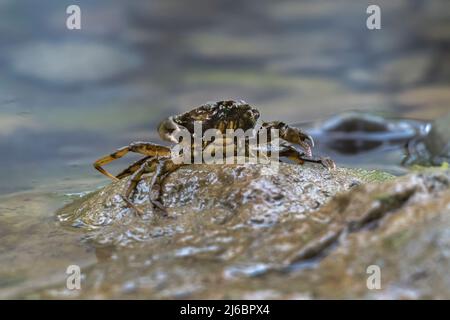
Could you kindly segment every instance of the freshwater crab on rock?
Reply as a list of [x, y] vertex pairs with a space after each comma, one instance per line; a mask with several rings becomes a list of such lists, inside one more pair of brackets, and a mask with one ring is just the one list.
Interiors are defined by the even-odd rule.
[[[259, 122], [260, 112], [243, 101], [235, 101], [229, 100], [205, 104], [183, 114], [172, 116], [161, 122], [158, 127], [158, 132], [162, 140], [174, 143], [176, 145], [180, 144], [179, 136], [181, 132], [187, 132], [189, 136], [195, 142], [190, 144], [191, 150], [190, 155], [192, 164], [199, 150], [203, 152], [212, 146], [217, 147], [217, 138], [213, 141], [204, 135], [207, 130], [213, 129], [224, 137], [229, 130], [240, 130], [252, 132], [253, 138], [264, 130], [266, 134], [276, 129], [280, 140], [278, 153], [279, 159], [286, 158], [299, 164], [306, 162], [319, 163], [329, 169], [335, 169], [335, 164], [330, 158], [316, 158], [311, 155], [314, 144], [312, 137], [298, 128], [292, 127], [280, 121]], [[150, 190], [156, 188], [159, 194], [151, 199], [151, 204], [166, 214], [165, 209], [159, 198], [162, 182], [167, 175], [188, 163], [180, 163], [174, 160], [172, 156], [173, 147], [169, 147], [149, 142], [133, 142], [94, 162], [94, 167], [99, 171], [113, 180], [118, 180], [131, 176], [125, 193], [122, 197], [125, 202], [139, 213], [144, 213], [132, 203], [132, 195], [143, 175], [149, 173], [154, 173], [150, 185]], [[135, 152], [145, 156], [115, 176], [105, 170], [103, 166], [127, 154], [129, 152]], [[224, 139], [219, 141], [225, 148], [220, 148], [221, 152], [226, 149], [226, 144], [234, 146], [235, 140]], [[196, 133], [196, 126], [201, 123], [201, 138]], [[245, 157], [255, 151], [245, 147]], [[252, 136], [246, 136], [244, 145], [248, 145]], [[294, 147], [299, 146], [301, 150]]]

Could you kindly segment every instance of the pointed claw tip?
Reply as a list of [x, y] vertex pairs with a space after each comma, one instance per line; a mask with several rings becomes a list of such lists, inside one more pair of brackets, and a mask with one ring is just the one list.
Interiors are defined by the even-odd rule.
[[313, 139], [312, 136], [308, 135], [306, 135], [306, 139], [305, 140], [309, 141], [310, 146], [313, 148], [314, 148], [315, 144]]
[[311, 146], [307, 143], [302, 141], [302, 142], [299, 143], [299, 144], [302, 148], [304, 150], [304, 154], [308, 157], [312, 157], [312, 150]]
[[310, 146], [304, 148], [305, 150], [305, 152], [308, 157], [312, 157], [312, 150]]

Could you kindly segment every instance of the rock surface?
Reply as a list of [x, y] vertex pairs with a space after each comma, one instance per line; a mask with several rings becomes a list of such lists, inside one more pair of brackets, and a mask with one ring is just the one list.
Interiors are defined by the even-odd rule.
[[[443, 171], [415, 174], [396, 179], [380, 173], [340, 169], [330, 172], [318, 166], [297, 166], [282, 163], [278, 175], [263, 175], [263, 166], [189, 166], [171, 174], [163, 187], [163, 200], [172, 219], [160, 217], [150, 211], [142, 218], [137, 217], [115, 197], [126, 182], [113, 184], [62, 209], [58, 216], [64, 225], [81, 227], [87, 244], [96, 250], [98, 262], [82, 272], [86, 275], [82, 291], [72, 292], [55, 287], [39, 292], [40, 297], [115, 298], [122, 297], [145, 298], [349, 298], [375, 298], [382, 297], [405, 298], [450, 297], [450, 278], [445, 273], [450, 266], [450, 237], [448, 232], [450, 220], [450, 172]], [[381, 290], [369, 290], [366, 285], [368, 275], [366, 271], [369, 265], [378, 265], [382, 273]], [[146, 180], [140, 184], [135, 201], [146, 209]], [[366, 183], [369, 179], [378, 183]]]
[[208, 165], [194, 165], [182, 168], [169, 175], [164, 182], [161, 199], [171, 218], [163, 218], [158, 210], [154, 210], [149, 201], [149, 190], [148, 186], [151, 176], [141, 181], [134, 195], [134, 204], [147, 214], [142, 217], [137, 217], [134, 211], [125, 204], [120, 195], [124, 193], [128, 183], [127, 179], [108, 185], [103, 189], [84, 198], [62, 209], [57, 216], [63, 224], [93, 231], [97, 241], [128, 246], [136, 242], [145, 241], [156, 237], [169, 236], [192, 229], [216, 227], [221, 228], [235, 226], [254, 229], [274, 226], [285, 219], [305, 219], [307, 214], [317, 209], [337, 193], [345, 191], [356, 185], [371, 179], [387, 179], [392, 176], [383, 173], [340, 169], [329, 171], [318, 165], [309, 165], [301, 166], [286, 164], [280, 164], [278, 171], [263, 165], [230, 165], [226, 166]]
[[420, 139], [411, 142], [409, 146], [409, 154], [406, 163], [411, 164], [416, 164], [428, 166], [430, 165], [439, 166], [446, 162], [450, 162], [450, 113], [434, 121], [434, 122], [428, 135]]

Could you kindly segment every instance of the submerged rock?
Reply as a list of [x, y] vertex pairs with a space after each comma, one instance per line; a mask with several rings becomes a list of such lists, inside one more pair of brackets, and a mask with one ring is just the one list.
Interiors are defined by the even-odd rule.
[[424, 137], [411, 141], [408, 146], [409, 155], [405, 161], [408, 164], [416, 164], [428, 166], [439, 166], [446, 162], [450, 162], [450, 113], [438, 119], [432, 124], [429, 134]]
[[335, 151], [341, 154], [352, 155], [378, 149], [382, 147], [395, 146], [403, 147], [407, 142], [419, 136], [423, 136], [428, 127], [427, 123], [421, 121], [389, 118], [376, 114], [364, 112], [346, 112], [330, 118], [325, 121], [316, 123], [313, 127], [308, 130], [315, 138], [329, 150]]
[[[271, 176], [263, 165], [207, 166], [187, 166], [170, 175], [164, 184], [162, 198], [171, 218], [165, 218], [153, 213], [148, 204], [147, 178], [140, 185], [135, 200], [147, 212], [143, 218], [137, 217], [114, 196], [124, 187], [125, 181], [112, 184], [62, 209], [57, 215], [65, 226], [79, 226], [84, 232], [85, 239], [96, 251], [99, 262], [82, 271], [86, 276], [81, 290], [70, 294], [80, 298], [263, 298], [350, 298], [405, 297], [409, 298], [450, 297], [450, 277], [444, 273], [450, 266], [450, 239], [448, 232], [450, 221], [450, 172], [432, 171], [394, 179], [388, 174], [346, 169], [328, 171], [317, 165], [299, 166], [281, 163], [279, 173]], [[381, 271], [381, 290], [369, 290], [367, 286], [367, 267], [377, 265]], [[38, 293], [41, 297], [52, 298], [67, 297], [67, 290], [62, 285]]]
[[402, 165], [405, 158], [405, 147], [410, 141], [422, 138], [429, 132], [430, 124], [425, 121], [394, 118], [375, 113], [351, 111], [339, 114], [327, 119], [308, 124], [302, 124], [301, 127], [305, 128], [314, 138], [317, 143], [316, 153], [326, 154], [338, 163], [351, 167], [370, 168], [388, 172], [398, 175], [408, 174], [408, 168]]

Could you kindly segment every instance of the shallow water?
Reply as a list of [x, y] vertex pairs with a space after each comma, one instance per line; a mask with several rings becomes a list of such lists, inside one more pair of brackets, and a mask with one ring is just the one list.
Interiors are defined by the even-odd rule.
[[[447, 0], [417, 1], [379, 1], [383, 14], [383, 30], [369, 32], [365, 27], [365, 10], [370, 1], [248, 1], [244, 4], [232, 5], [227, 1], [197, 0], [188, 4], [181, 1], [78, 1], [83, 13], [82, 30], [70, 31], [65, 28], [65, 4], [47, 0], [36, 3], [30, 0], [0, 2], [0, 252], [0, 297], [19, 295], [65, 279], [65, 268], [70, 264], [91, 265], [100, 259], [92, 249], [80, 243], [81, 234], [59, 227], [54, 217], [55, 210], [81, 193], [93, 190], [109, 182], [90, 166], [94, 159], [134, 140], [158, 141], [154, 128], [162, 118], [211, 100], [243, 99], [260, 109], [264, 119], [313, 124], [350, 110], [377, 112], [390, 117], [429, 121], [450, 111], [449, 5]], [[317, 133], [318, 152], [331, 155], [341, 165], [381, 168], [400, 174], [404, 169], [397, 165], [404, 155], [400, 144], [350, 155], [332, 151]], [[131, 156], [110, 166], [114, 172], [135, 157]]]

